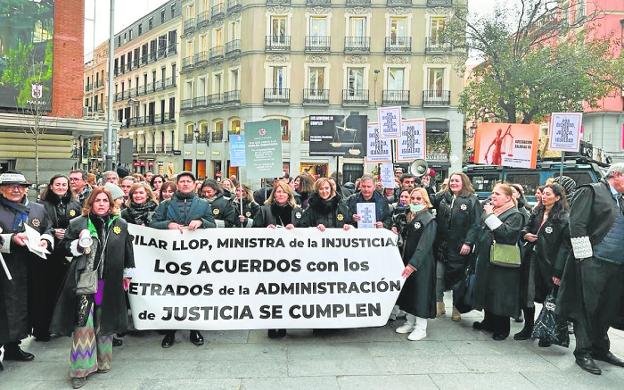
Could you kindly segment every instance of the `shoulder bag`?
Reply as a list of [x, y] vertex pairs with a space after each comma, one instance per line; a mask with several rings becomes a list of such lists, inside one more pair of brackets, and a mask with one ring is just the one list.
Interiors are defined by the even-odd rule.
[[521, 258], [520, 249], [517, 244], [503, 244], [493, 241], [491, 246], [490, 257], [490, 263], [498, 266], [510, 268], [519, 268], [521, 264]]

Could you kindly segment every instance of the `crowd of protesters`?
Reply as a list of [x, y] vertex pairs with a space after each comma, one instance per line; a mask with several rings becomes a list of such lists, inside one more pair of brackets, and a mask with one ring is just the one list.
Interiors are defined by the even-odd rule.
[[[362, 219], [357, 204], [375, 203], [375, 228], [392, 230], [397, 236], [406, 280], [389, 320], [405, 319], [395, 330], [413, 341], [427, 338], [428, 320], [447, 315], [443, 298], [445, 291], [453, 291], [453, 307], [449, 309], [452, 321], [461, 321], [461, 314], [471, 310], [482, 310], [484, 319], [471, 324], [476, 331], [490, 332], [494, 341], [509, 338], [511, 321], [524, 321], [523, 329], [512, 337], [518, 341], [533, 339], [537, 303], [543, 304], [548, 297], [556, 296], [558, 321], [570, 324], [576, 336], [575, 363], [590, 373], [601, 374], [595, 359], [624, 367], [624, 362], [609, 351], [608, 329], [621, 319], [624, 297], [624, 203], [624, 164], [613, 164], [602, 181], [577, 187], [570, 177], [558, 176], [536, 190], [536, 205], [527, 203], [521, 184], [497, 183], [488, 199], [480, 202], [467, 175], [453, 172], [438, 189], [432, 177], [397, 172], [395, 188], [383, 188], [375, 176], [366, 174], [353, 183], [342, 183], [340, 175], [320, 178], [307, 174], [277, 178], [254, 191], [233, 177], [223, 180], [198, 180], [192, 172], [181, 172], [171, 180], [163, 175], [105, 171], [97, 183], [95, 176], [78, 170], [53, 176], [35, 203], [26, 196], [31, 183], [18, 171], [0, 174], [0, 254], [3, 265], [0, 274], [0, 346], [4, 346], [4, 360], [29, 361], [35, 357], [20, 347], [21, 340], [31, 335], [39, 342], [48, 342], [52, 336], [71, 335], [70, 376], [73, 388], [83, 387], [89, 374], [110, 371], [114, 345], [120, 345], [128, 324], [126, 292], [134, 262], [131, 236], [126, 228], [128, 223], [169, 230], [220, 228], [353, 229]], [[169, 349], [176, 342], [175, 330], [164, 330], [161, 346]], [[189, 340], [197, 346], [205, 344], [201, 332], [191, 330]], [[27, 226], [40, 233], [40, 242], [28, 243]], [[287, 329], [269, 329], [269, 338], [285, 338]], [[28, 248], [33, 246], [48, 254], [45, 262]], [[539, 347], [550, 347], [553, 341], [539, 337]]]

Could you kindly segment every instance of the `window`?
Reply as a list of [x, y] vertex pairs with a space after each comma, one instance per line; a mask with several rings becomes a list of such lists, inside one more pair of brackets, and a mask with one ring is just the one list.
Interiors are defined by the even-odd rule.
[[204, 52], [208, 50], [208, 43], [207, 34], [203, 34], [199, 36], [199, 43], [198, 51], [199, 53]]
[[303, 123], [301, 135], [301, 141], [309, 142], [309, 118], [305, 118], [303, 121]]
[[229, 24], [229, 33], [230, 41], [241, 38], [240, 37], [240, 19], [236, 19], [238, 20], [231, 21]]
[[287, 20], [286, 16], [271, 16], [270, 23], [271, 21], [270, 30], [271, 44], [286, 44], [286, 37], [287, 31], [286, 33]]
[[387, 72], [386, 89], [392, 91], [400, 91], [404, 90], [405, 80], [405, 68], [388, 68]]
[[164, 23], [165, 21], [166, 13], [164, 8], [162, 11], [161, 9], [160, 17], [161, 23]]
[[428, 72], [427, 83], [427, 89], [430, 91], [436, 91], [436, 94], [442, 95], [444, 88], [445, 68], [429, 68]]
[[149, 18], [148, 23], [148, 30], [152, 31], [151, 30], [153, 27], [153, 18]]
[[213, 40], [214, 39], [213, 43], [213, 47], [216, 47], [223, 46], [223, 28], [218, 28], [214, 30]]
[[212, 142], [214, 142], [219, 143], [223, 141], [223, 130], [224, 126], [222, 120], [218, 120], [214, 122], [214, 130], [212, 134]]
[[309, 67], [308, 85], [309, 91], [311, 95], [322, 95], [325, 88], [325, 68], [321, 67]]
[[214, 94], [222, 94], [223, 92], [223, 85], [222, 80], [223, 76], [222, 73], [217, 73], [213, 75], [213, 79], [212, 88]]
[[239, 135], [241, 131], [241, 123], [240, 119], [232, 119], [230, 122], [230, 126], [229, 133], [232, 134]]
[[270, 88], [272, 88], [276, 94], [282, 94], [287, 85], [286, 82], [286, 66], [271, 66], [270, 83]]
[[143, 31], [142, 24], [139, 24], [138, 27], [138, 34], [139, 36], [142, 35]]
[[409, 35], [408, 28], [408, 19], [404, 17], [392, 17], [390, 20], [390, 32], [389, 30], [390, 44], [393, 45], [403, 45], [406, 39]]
[[169, 118], [170, 120], [174, 120], [175, 118], [175, 97], [170, 97], [169, 100]]
[[174, 62], [171, 66], [171, 70], [172, 82], [173, 85], [176, 85], [177, 81], [176, 80], [177, 75], [176, 74], [176, 65]]
[[443, 42], [443, 31], [445, 27], [446, 21], [446, 17], [441, 16], [431, 17], [431, 22], [429, 38], [430, 38], [430, 46], [435, 47], [442, 46]]
[[347, 70], [347, 89], [350, 96], [355, 96], [365, 89], [364, 82], [364, 67], [348, 67]]
[[367, 36], [367, 17], [349, 17], [349, 34], [353, 37], [363, 37]]
[[322, 17], [314, 16], [310, 17], [309, 24], [309, 31], [308, 36], [309, 34], [311, 40], [310, 43], [312, 45], [320, 45], [322, 40], [318, 38], [323, 38], [329, 36], [328, 29], [327, 17], [323, 16]]
[[206, 81], [205, 77], [200, 77], [199, 79], [198, 77], [197, 88], [197, 92], [196, 96], [201, 97], [206, 96]]
[[577, 21], [582, 19], [585, 17], [586, 9], [585, 0], [577, 0], [576, 7], [577, 7], [576, 14], [576, 19]]
[[129, 40], [132, 40], [133, 38], [133, 30], [130, 30], [129, 33]]
[[236, 69], [232, 69], [230, 70], [230, 74], [229, 87], [230, 91], [236, 91], [240, 89], [239, 82], [239, 69], [237, 68]]
[[173, 3], [170, 8], [170, 13], [172, 20], [175, 16], [176, 12], [176, 5], [177, 4]]

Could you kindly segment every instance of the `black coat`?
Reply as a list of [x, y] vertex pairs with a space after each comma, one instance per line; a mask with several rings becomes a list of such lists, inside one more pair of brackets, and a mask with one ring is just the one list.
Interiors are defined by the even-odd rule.
[[[267, 227], [270, 225], [274, 225], [285, 226], [291, 223], [296, 227], [300, 227], [300, 222], [303, 216], [303, 210], [299, 207], [291, 207], [290, 205], [284, 206], [283, 209], [276, 205], [270, 204], [265, 204], [259, 208], [259, 209], [253, 220], [253, 227]], [[289, 214], [290, 218], [282, 218], [278, 215], [281, 211]]]
[[[491, 246], [494, 240], [503, 244], [517, 244], [524, 221], [522, 214], [515, 207], [504, 212], [498, 217], [503, 224], [491, 231], [483, 221], [477, 245], [476, 271], [474, 293], [474, 309], [483, 309], [496, 315], [514, 317], [518, 316], [520, 312], [520, 278], [521, 274], [519, 268], [508, 268], [490, 264], [490, 258]], [[489, 216], [484, 215], [484, 220]]]
[[445, 263], [445, 289], [449, 289], [463, 278], [470, 259], [471, 254], [463, 256], [460, 253], [461, 247], [466, 244], [472, 247], [476, 242], [480, 229], [482, 206], [475, 194], [454, 196], [449, 190], [436, 195], [434, 203], [438, 225], [438, 233], [436, 243], [436, 254], [437, 260]]
[[383, 228], [390, 229], [392, 225], [392, 213], [388, 202], [383, 195], [382, 195], [377, 191], [373, 191], [373, 195], [371, 199], [367, 200], [364, 200], [361, 192], [356, 193], [347, 199], [347, 204], [351, 218], [351, 224], [357, 227], [357, 222], [352, 220], [353, 215], [357, 214], [357, 203], [375, 203], [376, 219], [377, 222], [383, 222]]
[[[0, 345], [21, 340], [31, 333], [33, 309], [31, 295], [36, 286], [33, 285], [32, 274], [45, 261], [32, 253], [26, 248], [15, 245], [12, 240], [12, 234], [24, 232], [25, 228], [22, 223], [14, 230], [13, 223], [16, 214], [12, 209], [0, 204], [0, 227], [2, 231], [0, 237], [0, 246], [4, 260], [14, 280], [9, 281], [0, 266]], [[26, 201], [25, 206], [29, 208], [26, 224], [38, 231], [52, 245], [54, 241], [52, 233], [52, 225], [43, 205]]]
[[410, 314], [423, 318], [436, 318], [436, 266], [433, 251], [437, 228], [435, 217], [428, 210], [418, 214], [411, 222], [406, 224], [403, 230], [404, 240], [404, 245], [402, 249], [402, 257], [405, 265], [410, 264], [416, 269], [406, 280], [397, 301], [397, 305], [403, 310]]
[[133, 202], [130, 203], [130, 207], [128, 207], [121, 211], [121, 217], [129, 223], [138, 225], [149, 226], [151, 222], [156, 209], [158, 206], [155, 201], [149, 200], [145, 204], [138, 205]]
[[345, 202], [343, 202], [340, 195], [336, 195], [328, 201], [322, 200], [318, 194], [315, 192], [309, 196], [309, 207], [304, 211], [302, 219], [300, 223], [300, 227], [315, 227], [321, 224], [328, 228], [341, 228], [350, 221], [349, 211]]
[[[609, 231], [615, 221], [617, 214], [620, 210], [612, 196], [610, 188], [606, 181], [580, 186], [575, 192], [570, 206], [569, 227], [570, 241], [588, 239], [592, 247], [600, 243]], [[608, 294], [608, 291], [598, 291], [591, 285], [591, 275], [581, 274], [575, 258], [575, 252], [571, 250], [567, 258], [557, 297], [557, 312], [564, 317], [574, 320], [584, 318], [585, 314], [584, 307], [592, 307], [594, 303], [601, 300], [595, 293]], [[622, 310], [624, 315], [624, 304]]]
[[210, 205], [213, 216], [218, 227], [224, 227], [228, 228], [232, 227], [236, 227], [239, 223], [238, 215], [233, 207], [231, 202], [222, 195], [218, 195], [213, 201], [207, 201]]
[[[259, 210], [260, 206], [254, 201], [249, 201], [243, 198], [242, 213], [241, 212], [241, 208], [240, 201], [235, 198], [232, 202], [232, 206], [234, 209], [237, 216], [242, 214], [245, 218], [242, 224], [242, 227], [250, 227], [253, 223], [253, 218]], [[241, 227], [241, 222], [237, 221], [236, 227]]]
[[[552, 280], [553, 276], [561, 277], [564, 265], [570, 249], [569, 245], [566, 241], [568, 234], [568, 214], [564, 213], [560, 218], [549, 217], [542, 225], [544, 211], [540, 206], [531, 215], [528, 222], [521, 232], [521, 237], [528, 233], [537, 234], [538, 240], [533, 243], [523, 241], [524, 245], [524, 251], [521, 270], [522, 274], [521, 287], [521, 305], [528, 306], [528, 301], [524, 303], [524, 298], [533, 298], [537, 302], [542, 303], [554, 286]], [[530, 273], [533, 272], [534, 291], [526, 291], [529, 287]]]
[[[100, 334], [107, 335], [124, 332], [128, 329], [127, 316], [126, 296], [123, 286], [124, 269], [135, 268], [132, 240], [132, 236], [128, 233], [128, 223], [121, 218], [116, 218], [108, 227], [109, 235], [104, 254], [104, 269], [103, 273], [104, 287], [103, 298], [101, 306]], [[72, 250], [72, 242], [78, 239], [80, 232], [87, 228], [88, 217], [81, 216], [72, 220], [62, 243], [68, 256], [73, 256], [64, 286], [57, 304], [50, 329], [51, 333], [70, 336], [76, 327], [78, 297], [75, 292], [76, 287], [79, 276], [86, 268], [86, 255], [81, 255]]]
[[194, 194], [188, 198], [183, 195], [176, 192], [170, 200], [166, 200], [160, 203], [153, 216], [150, 227], [163, 230], [168, 228], [169, 223], [177, 223], [187, 227], [192, 220], [201, 220], [202, 224], [201, 228], [215, 228], [215, 223], [210, 204], [205, 200], [200, 198]]

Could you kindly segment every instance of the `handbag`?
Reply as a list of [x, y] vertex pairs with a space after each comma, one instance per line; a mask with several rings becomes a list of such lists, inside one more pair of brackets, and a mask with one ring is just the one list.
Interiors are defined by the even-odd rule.
[[531, 338], [543, 340], [563, 347], [568, 347], [570, 342], [568, 330], [567, 322], [559, 317], [556, 313], [556, 287], [546, 298], [544, 302], [543, 307], [535, 323], [531, 336]]
[[91, 295], [97, 293], [98, 283], [98, 271], [101, 261], [99, 262], [97, 267], [94, 270], [94, 260], [97, 250], [97, 240], [94, 240], [93, 244], [92, 244], [90, 253], [87, 255], [87, 259], [85, 268], [79, 276], [76, 287], [76, 295]]
[[465, 278], [452, 287], [453, 294], [453, 305], [461, 314], [473, 311], [474, 294], [474, 290], [476, 279], [476, 274], [468, 267]]
[[521, 264], [521, 255], [519, 246], [516, 244], [503, 244], [493, 241], [491, 246], [490, 257], [490, 263], [498, 266], [510, 268], [519, 268]]

